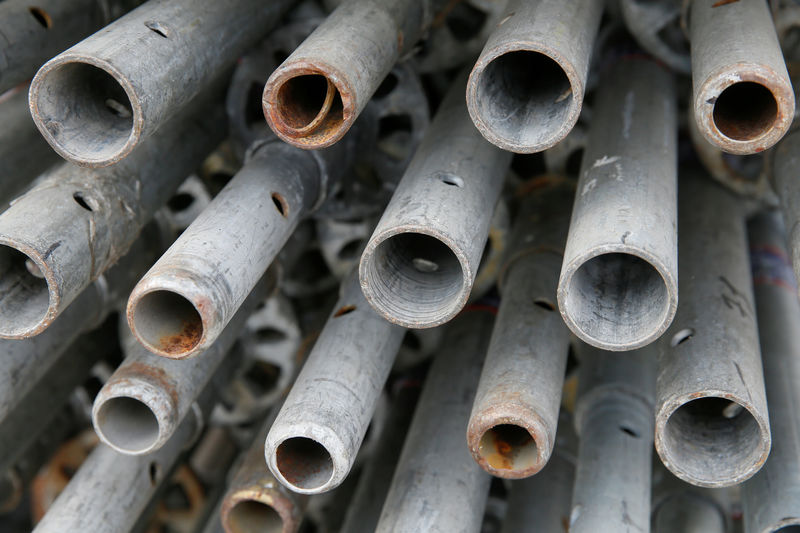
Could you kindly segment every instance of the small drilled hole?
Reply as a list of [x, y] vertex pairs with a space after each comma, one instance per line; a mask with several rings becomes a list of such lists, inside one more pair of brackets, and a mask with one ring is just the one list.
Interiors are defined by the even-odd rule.
[[744, 408], [741, 404], [731, 401], [727, 405], [723, 407], [722, 412], [723, 417], [727, 419], [732, 419], [736, 417], [743, 412]]
[[255, 336], [258, 342], [263, 343], [277, 343], [286, 340], [287, 336], [284, 332], [272, 327], [266, 327], [259, 328], [255, 333]]
[[170, 210], [174, 212], [179, 212], [187, 209], [193, 204], [195, 200], [194, 196], [188, 193], [178, 193], [170, 198], [167, 204]]
[[166, 28], [158, 22], [153, 21], [149, 21], [144, 24], [150, 30], [164, 38], [168, 38], [168, 32]]
[[109, 98], [104, 101], [104, 104], [108, 110], [112, 112], [116, 116], [120, 118], [130, 118], [132, 115], [131, 111], [123, 104], [113, 98]]
[[460, 177], [450, 174], [444, 174], [439, 176], [439, 180], [443, 183], [450, 186], [461, 187], [464, 185], [463, 181]]
[[640, 437], [639, 433], [632, 429], [628, 427], [624, 426], [620, 426], [619, 429], [626, 434], [634, 438], [640, 438]]
[[92, 212], [93, 208], [84, 196], [81, 193], [77, 192], [73, 194], [73, 198], [79, 206], [88, 211]]
[[28, 272], [35, 277], [40, 279], [44, 279], [44, 275], [42, 273], [40, 269], [30, 258], [25, 260], [25, 266]]
[[555, 305], [551, 302], [547, 300], [543, 299], [538, 299], [534, 301], [534, 304], [539, 307], [548, 311], [555, 311]]
[[346, 315], [356, 310], [356, 306], [354, 305], [347, 305], [340, 308], [334, 313], [333, 317], [336, 318]]
[[52, 20], [50, 16], [46, 11], [41, 8], [37, 7], [28, 7], [29, 11], [35, 19], [43, 28], [48, 29], [52, 27]]
[[271, 197], [273, 202], [280, 215], [286, 218], [288, 217], [289, 209], [288, 205], [285, 199], [278, 193], [272, 192]]
[[149, 477], [152, 485], [155, 486], [158, 482], [160, 475], [160, 468], [157, 462], [151, 462], [148, 469]]
[[690, 339], [694, 334], [694, 330], [690, 328], [687, 328], [680, 331], [673, 336], [670, 342], [670, 346], [674, 348], [680, 344]]

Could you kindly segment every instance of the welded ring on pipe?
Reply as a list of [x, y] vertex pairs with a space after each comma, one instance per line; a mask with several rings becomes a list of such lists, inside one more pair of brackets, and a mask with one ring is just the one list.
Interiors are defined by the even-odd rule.
[[0, 338], [21, 339], [37, 335], [47, 328], [58, 315], [60, 303], [56, 274], [47, 266], [38, 252], [23, 243], [13, 242], [7, 238], [0, 237]]
[[350, 453], [337, 434], [326, 427], [317, 425], [301, 428], [289, 428], [280, 435], [269, 434], [265, 443], [265, 459], [271, 471], [280, 482], [295, 492], [303, 494], [317, 494], [329, 491], [339, 485], [347, 475], [351, 466], [346, 459]]
[[310, 149], [325, 148], [339, 141], [351, 127], [357, 117], [354, 93], [343, 76], [332, 67], [318, 62], [314, 63], [304, 61], [280, 67], [274, 71], [266, 83], [262, 97], [263, 112], [268, 125], [277, 136], [286, 142], [299, 148]]
[[678, 301], [678, 283], [664, 264], [656, 257], [640, 249], [622, 245], [608, 245], [595, 248], [565, 264], [559, 282], [557, 298], [561, 314], [570, 330], [583, 341], [593, 346], [610, 351], [625, 351], [643, 347], [660, 337], [671, 323], [676, 313]]
[[29, 104], [33, 118], [38, 128], [47, 141], [59, 155], [70, 161], [84, 166], [97, 167], [108, 166], [125, 158], [140, 140], [144, 122], [140, 99], [130, 81], [111, 64], [98, 58], [74, 54], [61, 54], [40, 68], [30, 85]]
[[284, 531], [297, 531], [298, 517], [292, 514], [293, 508], [280, 498], [276, 498], [257, 487], [249, 487], [236, 491], [233, 495], [225, 498], [221, 512], [221, 521], [226, 532], [233, 533], [259, 532], [264, 533], [280, 533]]
[[458, 245], [450, 240], [447, 235], [433, 233], [427, 226], [406, 226], [390, 229], [373, 237], [363, 252], [359, 266], [360, 283], [365, 297], [374, 310], [391, 322], [407, 328], [430, 328], [448, 322], [464, 307], [471, 291], [474, 277], [468, 259]]
[[694, 485], [708, 487], [722, 487], [740, 484], [758, 472], [768, 457], [771, 446], [771, 435], [766, 421], [760, 418], [752, 405], [744, 399], [721, 391], [708, 390], [701, 393], [688, 394], [671, 399], [656, 414], [655, 446], [664, 465], [676, 476]]
[[740, 63], [709, 75], [698, 90], [694, 102], [695, 120], [699, 130], [707, 140], [726, 152], [743, 155], [757, 153], [769, 148], [779, 141], [788, 130], [794, 117], [795, 102], [793, 89], [781, 75], [762, 65]]
[[470, 117], [481, 134], [491, 143], [503, 149], [517, 153], [529, 153], [540, 152], [557, 144], [567, 136], [577, 122], [583, 102], [584, 84], [574, 67], [557, 50], [547, 49], [542, 43], [524, 42], [502, 47], [484, 53], [475, 64], [469, 76], [466, 99]]

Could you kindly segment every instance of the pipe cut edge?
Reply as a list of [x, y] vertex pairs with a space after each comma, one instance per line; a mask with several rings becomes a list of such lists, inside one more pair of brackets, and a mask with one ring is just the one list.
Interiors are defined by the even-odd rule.
[[34, 122], [45, 139], [58, 154], [73, 163], [94, 168], [108, 166], [118, 162], [130, 154], [140, 141], [144, 122], [140, 99], [130, 81], [110, 63], [91, 56], [73, 53], [62, 53], [41, 67], [31, 82], [29, 96], [29, 105]]
[[349, 465], [346, 459], [348, 450], [337, 434], [328, 427], [306, 423], [302, 427], [283, 426], [284, 430], [276, 434], [271, 430], [265, 442], [265, 458], [268, 467], [281, 484], [300, 494], [317, 494], [329, 491], [339, 485], [349, 472]]
[[[678, 283], [669, 270], [656, 256], [644, 250], [624, 245], [605, 245], [593, 249], [565, 265], [559, 280], [557, 299], [561, 314], [568, 327], [575, 335], [588, 344], [609, 351], [627, 351], [643, 347], [658, 339], [672, 323], [678, 307]], [[606, 281], [608, 277], [613, 277], [612, 284]]]
[[221, 521], [226, 533], [247, 533], [251, 532], [270, 533], [292, 533], [298, 530], [299, 524], [292, 512], [293, 507], [291, 503], [284, 499], [267, 492], [257, 487], [249, 487], [237, 491], [225, 499], [221, 512]]
[[263, 112], [268, 125], [277, 136], [285, 142], [301, 149], [317, 149], [329, 147], [343, 138], [358, 116], [353, 88], [348, 85], [346, 76], [331, 66], [319, 60], [313, 61], [305, 59], [282, 65], [272, 73], [265, 86], [262, 97]]

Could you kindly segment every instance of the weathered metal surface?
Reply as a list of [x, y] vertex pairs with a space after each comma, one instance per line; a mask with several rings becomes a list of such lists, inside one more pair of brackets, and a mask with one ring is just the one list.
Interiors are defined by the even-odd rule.
[[681, 24], [684, 0], [657, 0], [653, 1], [631, 0], [619, 0], [620, 10], [627, 28], [642, 48], [662, 61], [672, 69], [686, 75], [691, 74], [691, 59], [689, 53], [688, 39]]
[[800, 129], [792, 129], [771, 152], [772, 180], [776, 192], [780, 200], [781, 210], [785, 221], [789, 253], [796, 277], [800, 279], [800, 182], [797, 178], [800, 170]]
[[489, 39], [471, 73], [467, 87], [467, 103], [470, 115], [477, 128], [488, 141], [503, 149], [519, 153], [539, 152], [553, 146], [566, 137], [577, 121], [581, 109], [594, 39], [598, 30], [604, 3], [593, 0], [566, 2], [558, 0], [510, 0], [505, 13]]
[[729, 527], [726, 510], [723, 506], [722, 489], [701, 488], [690, 485], [680, 480], [660, 466], [655, 466], [653, 474], [653, 487], [651, 521], [652, 533], [671, 533], [679, 531], [683, 533], [728, 533]]
[[746, 480], [761, 468], [769, 453], [771, 439], [756, 321], [744, 223], [741, 205], [731, 194], [701, 175], [689, 172], [681, 179], [679, 210], [681, 234], [679, 259], [681, 304], [671, 327], [659, 342], [659, 371], [657, 388], [655, 446], [664, 465], [678, 477], [694, 485], [712, 487], [730, 486]]
[[606, 350], [618, 351], [635, 349], [654, 341], [666, 330], [674, 316], [678, 303], [677, 240], [677, 138], [676, 98], [671, 74], [654, 62], [637, 57], [621, 58], [604, 77], [600, 88], [581, 170], [558, 289], [559, 308], [568, 327], [585, 342]]

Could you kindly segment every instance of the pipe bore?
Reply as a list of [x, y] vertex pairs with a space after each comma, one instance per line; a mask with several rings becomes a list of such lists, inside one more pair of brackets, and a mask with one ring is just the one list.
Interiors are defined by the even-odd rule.
[[31, 95], [34, 116], [41, 131], [56, 151], [74, 161], [89, 164], [108, 164], [120, 159], [129, 152], [135, 142], [134, 111], [130, 100], [125, 90], [116, 79], [102, 68], [83, 62], [68, 61], [55, 64], [39, 73]]
[[499, 424], [484, 432], [479, 443], [478, 454], [490, 467], [496, 470], [507, 470], [524, 471], [535, 467], [538, 463], [538, 449], [535, 439], [525, 428], [512, 424]]
[[333, 472], [333, 461], [327, 450], [319, 443], [311, 439], [303, 437], [293, 437], [283, 441], [277, 448], [275, 454], [276, 465], [280, 473], [288, 483], [305, 490], [312, 490], [322, 486], [331, 479]]
[[340, 137], [344, 122], [344, 108], [340, 91], [330, 79], [321, 74], [302, 74], [285, 79], [276, 90], [267, 85], [264, 94], [264, 103], [269, 100], [269, 91], [275, 90], [275, 103], [268, 108], [265, 104], [266, 117], [276, 131], [290, 138], [303, 138], [302, 144], [312, 144], [325, 143], [327, 139]]
[[563, 302], [563, 311], [590, 343], [599, 343], [607, 350], [618, 346], [633, 347], [641, 345], [665, 327], [665, 318], [669, 312], [670, 301], [667, 287], [663, 278], [653, 265], [634, 255], [623, 253], [608, 253], [595, 256], [582, 263], [567, 282], [566, 297]]
[[133, 313], [133, 324], [136, 335], [151, 351], [168, 356], [180, 357], [193, 350], [200, 342], [203, 336], [204, 329], [201, 316], [191, 302], [179, 294], [164, 290], [157, 290], [142, 295], [136, 303]]
[[97, 423], [96, 429], [108, 443], [117, 449], [132, 453], [141, 453], [152, 447], [159, 437], [160, 429], [156, 416], [146, 404], [136, 398], [121, 396], [107, 399], [98, 410], [96, 419]]
[[243, 500], [236, 503], [227, 514], [226, 521], [226, 530], [232, 533], [244, 533], [257, 531], [263, 533], [279, 533], [283, 531], [283, 520], [277, 511], [267, 504], [259, 501], [251, 500]]
[[778, 114], [778, 105], [773, 93], [766, 87], [756, 82], [738, 82], [724, 89], [715, 102], [713, 110], [713, 122], [722, 135], [736, 141], [750, 141], [758, 138], [769, 132], [776, 125]]
[[464, 293], [465, 277], [461, 264], [451, 249], [438, 239], [421, 233], [399, 233], [385, 239], [378, 244], [366, 266], [366, 283], [369, 288], [371, 304], [380, 312], [398, 323], [416, 327], [422, 322], [428, 327], [448, 320], [461, 306], [461, 301], [467, 297]]
[[46, 317], [50, 306], [50, 297], [48, 285], [42, 274], [43, 266], [16, 249], [9, 246], [0, 246], [0, 333], [10, 338], [28, 335], [33, 330], [39, 326]]

